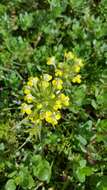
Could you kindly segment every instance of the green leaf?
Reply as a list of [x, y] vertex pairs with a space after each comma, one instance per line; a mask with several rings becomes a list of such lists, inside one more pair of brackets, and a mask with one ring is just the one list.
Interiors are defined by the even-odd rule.
[[[48, 161], [43, 159], [38, 155], [37, 154], [37, 158], [35, 155], [35, 163], [33, 163], [34, 165], [33, 166], [33, 170], [34, 176], [36, 176], [39, 180], [43, 181], [47, 181], [45, 182], [49, 183], [51, 175], [51, 167]], [[34, 157], [33, 160], [34, 162]]]
[[0, 143], [0, 151], [4, 151], [5, 147], [4, 143]]
[[20, 185], [21, 187], [26, 188], [32, 188], [34, 185], [34, 181], [31, 175], [30, 176], [30, 172], [29, 172], [27, 167], [23, 167], [19, 173], [20, 174], [16, 177], [15, 181], [16, 179], [16, 183]]
[[85, 182], [85, 180], [86, 176], [90, 176], [93, 172], [92, 168], [88, 167], [84, 167], [82, 168], [78, 168], [76, 172], [76, 174], [80, 182]]
[[16, 190], [16, 185], [13, 179], [11, 179], [7, 181], [5, 188], [5, 190]]
[[86, 86], [84, 85], [82, 85], [79, 87], [74, 88], [73, 96], [73, 100], [74, 102], [77, 106], [81, 106], [83, 104], [85, 96], [86, 96]]
[[87, 144], [87, 140], [83, 137], [80, 135], [79, 135], [76, 137], [81, 144], [86, 145]]

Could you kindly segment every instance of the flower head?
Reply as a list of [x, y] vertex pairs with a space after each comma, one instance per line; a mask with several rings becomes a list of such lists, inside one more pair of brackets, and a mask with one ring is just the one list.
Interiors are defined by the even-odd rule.
[[57, 78], [53, 80], [52, 83], [54, 87], [55, 88], [59, 90], [61, 90], [63, 88], [62, 84], [63, 86], [63, 81], [61, 79]]

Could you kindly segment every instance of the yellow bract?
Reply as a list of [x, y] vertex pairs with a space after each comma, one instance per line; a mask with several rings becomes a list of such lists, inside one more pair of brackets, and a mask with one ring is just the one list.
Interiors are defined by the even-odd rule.
[[49, 86], [49, 82], [47, 81], [42, 81], [41, 84], [42, 84], [42, 88], [44, 88], [44, 89], [48, 87]]
[[52, 76], [48, 74], [44, 74], [43, 76], [44, 80], [49, 81], [52, 79]]
[[59, 97], [60, 100], [64, 106], [69, 106], [69, 97], [67, 96], [64, 95], [66, 94], [60, 94]]
[[36, 85], [38, 81], [38, 77], [30, 77], [28, 80], [27, 85], [31, 87], [34, 85]]
[[24, 102], [21, 106], [21, 111], [24, 115], [25, 113], [29, 115], [30, 114], [32, 113], [31, 106], [25, 103]]
[[61, 116], [60, 112], [55, 112], [47, 111], [45, 115], [45, 120], [49, 123], [51, 123], [53, 125], [57, 125], [58, 123], [57, 119], [58, 121], [61, 117]]
[[53, 80], [52, 83], [54, 87], [55, 88], [59, 90], [61, 90], [63, 88], [62, 84], [63, 86], [63, 81], [61, 79], [57, 78]]
[[65, 58], [69, 60], [71, 60], [75, 58], [75, 56], [70, 50], [69, 52], [65, 52], [64, 55]]
[[29, 90], [26, 86], [24, 89], [24, 94], [27, 94], [25, 95], [30, 94], [30, 88]]
[[53, 56], [54, 57], [49, 57], [47, 60], [47, 65], [55, 65], [55, 57]]
[[25, 97], [25, 101], [29, 102], [27, 103], [32, 103], [34, 98], [31, 94], [27, 94]]
[[32, 87], [33, 85], [33, 81], [31, 80], [30, 79], [27, 83], [28, 86]]
[[60, 112], [57, 112], [55, 116], [56, 120], [57, 120], [61, 119], [61, 115]]
[[60, 100], [57, 100], [55, 103], [54, 108], [53, 106], [54, 110], [62, 109], [60, 108], [62, 108], [62, 104]]

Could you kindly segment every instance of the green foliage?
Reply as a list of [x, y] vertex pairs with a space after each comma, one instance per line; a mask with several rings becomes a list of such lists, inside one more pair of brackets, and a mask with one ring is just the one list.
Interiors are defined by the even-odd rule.
[[43, 181], [47, 181], [49, 183], [51, 175], [51, 167], [47, 161], [42, 159], [43, 158], [39, 155], [34, 156], [32, 157], [33, 165], [33, 170], [34, 176], [36, 176], [39, 180]]
[[[1, 0], [0, 3], [0, 189], [3, 190], [60, 190], [68, 190], [72, 189], [79, 190], [106, 190], [107, 188], [107, 114], [107, 33], [107, 1], [105, 0], [28, 0]], [[52, 125], [44, 120], [40, 126], [24, 118], [22, 122], [22, 116], [20, 113], [20, 108], [23, 101], [23, 86], [25, 86], [28, 78], [40, 77], [47, 73], [54, 79], [55, 73], [53, 66], [46, 64], [48, 58], [55, 57], [58, 69], [66, 71], [61, 78], [64, 83], [63, 93], [69, 97], [70, 101], [68, 106], [61, 110], [61, 118], [56, 126]], [[71, 52], [79, 58], [83, 59], [84, 67], [80, 70], [81, 79], [80, 84], [72, 81], [72, 69], [70, 60], [65, 60], [64, 56], [65, 52]], [[41, 92], [42, 95], [48, 100], [51, 108], [55, 105], [49, 102], [49, 94]], [[42, 102], [39, 96], [36, 103]], [[63, 60], [65, 66], [61, 65]]]

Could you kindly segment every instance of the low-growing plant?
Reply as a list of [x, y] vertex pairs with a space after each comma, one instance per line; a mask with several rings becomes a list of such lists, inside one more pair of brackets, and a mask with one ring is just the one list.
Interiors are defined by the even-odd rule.
[[107, 0], [101, 0], [35, 0], [1, 0], [0, 3], [0, 189], [3, 190], [63, 190], [107, 190], [107, 140], [106, 136], [107, 130], [107, 72], [106, 66], [107, 62], [107, 47], [106, 43], [107, 29], [106, 23], [107, 13]]
[[54, 56], [47, 59], [47, 65], [49, 65], [51, 74], [43, 73], [38, 79], [37, 75], [36, 77], [30, 77], [28, 80], [27, 84], [23, 87], [23, 91], [25, 95], [24, 98], [25, 103], [22, 103], [21, 108], [21, 112], [24, 116], [25, 115], [24, 121], [25, 123], [27, 119], [27, 124], [30, 120], [31, 121], [33, 129], [29, 131], [33, 133], [32, 134], [38, 130], [34, 130], [34, 126], [37, 127], [41, 128], [42, 124], [43, 125], [44, 121], [54, 126], [58, 124], [58, 120], [62, 119], [61, 118], [61, 110], [64, 109], [69, 106], [70, 102], [70, 97], [65, 94], [67, 90], [68, 89], [72, 87], [72, 85], [76, 83], [79, 84], [81, 83], [81, 76], [79, 73], [82, 66], [83, 68], [83, 61], [74, 54], [71, 52], [65, 52], [64, 57], [64, 61], [58, 61]]

